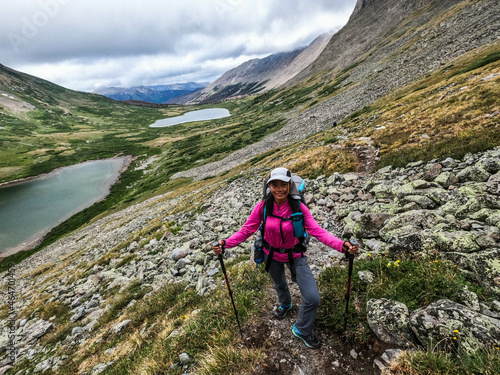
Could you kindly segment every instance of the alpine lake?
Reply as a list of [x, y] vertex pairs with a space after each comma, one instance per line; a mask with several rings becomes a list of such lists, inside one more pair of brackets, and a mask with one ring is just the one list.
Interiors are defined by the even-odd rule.
[[[71, 166], [58, 169], [50, 173], [35, 178], [6, 184], [0, 188], [0, 257], [5, 256], [34, 247], [50, 230], [73, 215], [107, 196], [111, 187], [120, 176], [120, 171], [127, 165], [127, 157], [120, 157], [111, 159], [90, 161]], [[188, 112], [182, 115], [159, 120], [149, 127], [165, 127], [190, 122], [211, 120], [231, 116], [228, 110], [223, 108], [210, 108]]]

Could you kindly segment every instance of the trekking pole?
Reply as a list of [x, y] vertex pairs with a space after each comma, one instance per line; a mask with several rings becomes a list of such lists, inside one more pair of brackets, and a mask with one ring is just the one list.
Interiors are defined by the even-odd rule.
[[[345, 298], [346, 298], [346, 307], [344, 317], [344, 340], [346, 337], [348, 314], [349, 301], [350, 297], [351, 281], [353, 266], [354, 255], [347, 252], [347, 256], [349, 260], [347, 290]], [[353, 237], [350, 241], [349, 239], [350, 245], [354, 246], [358, 245], [358, 241], [354, 238]]]
[[[226, 270], [223, 259], [223, 255], [219, 253], [218, 257], [219, 263], [220, 261], [221, 266], [225, 279], [229, 295], [230, 296], [233, 307], [235, 314], [236, 319], [241, 337], [243, 340], [243, 335], [240, 324], [238, 316], [238, 314], [234, 301], [233, 297], [233, 293], [231, 289], [227, 275]], [[212, 247], [216, 247], [220, 246], [219, 243], [215, 242]]]

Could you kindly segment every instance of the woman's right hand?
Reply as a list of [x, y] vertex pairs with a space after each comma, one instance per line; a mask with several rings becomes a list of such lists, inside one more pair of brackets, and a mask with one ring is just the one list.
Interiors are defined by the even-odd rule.
[[212, 246], [212, 248], [215, 254], [218, 255], [222, 254], [224, 250], [223, 250], [225, 243], [225, 241], [223, 240], [219, 240], [218, 243], [214, 243]]

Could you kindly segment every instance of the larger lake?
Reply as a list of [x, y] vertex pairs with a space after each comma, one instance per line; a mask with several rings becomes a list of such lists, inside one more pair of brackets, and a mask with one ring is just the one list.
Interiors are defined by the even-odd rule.
[[0, 254], [5, 255], [31, 247], [52, 228], [56, 226], [77, 212], [93, 204], [107, 195], [111, 186], [116, 182], [121, 170], [126, 164], [126, 158], [116, 158], [87, 162], [60, 169], [32, 180], [17, 183], [0, 188]]
[[159, 120], [154, 123], [149, 126], [151, 127], [166, 127], [184, 123], [217, 119], [231, 116], [229, 110], [222, 108], [210, 108], [206, 109], [188, 112], [182, 115]]

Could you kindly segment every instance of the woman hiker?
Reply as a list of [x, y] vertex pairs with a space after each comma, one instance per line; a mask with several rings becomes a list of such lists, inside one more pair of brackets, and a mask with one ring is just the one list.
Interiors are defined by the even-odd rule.
[[[313, 332], [313, 327], [319, 302], [319, 294], [316, 282], [308, 265], [304, 250], [299, 240], [295, 235], [293, 223], [290, 219], [293, 212], [294, 199], [290, 195], [291, 172], [285, 168], [272, 169], [268, 183], [271, 192], [255, 206], [251, 214], [241, 229], [226, 240], [219, 240], [219, 246], [213, 246], [213, 250], [217, 256], [222, 253], [225, 248], [233, 248], [247, 239], [260, 228], [261, 222], [265, 225], [263, 240], [264, 244], [264, 262], [276, 289], [280, 305], [276, 309], [273, 315], [282, 320], [292, 308], [292, 301], [285, 275], [284, 265], [287, 264], [292, 273], [292, 279], [296, 280], [300, 290], [302, 301], [297, 318], [292, 330], [293, 335], [303, 340], [306, 346], [314, 349], [320, 347], [320, 342]], [[300, 210], [303, 215], [303, 223], [304, 229], [323, 243], [342, 253], [348, 252], [353, 255], [357, 254], [359, 246], [354, 246], [335, 237], [319, 226], [305, 205], [300, 202]]]

